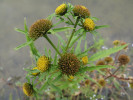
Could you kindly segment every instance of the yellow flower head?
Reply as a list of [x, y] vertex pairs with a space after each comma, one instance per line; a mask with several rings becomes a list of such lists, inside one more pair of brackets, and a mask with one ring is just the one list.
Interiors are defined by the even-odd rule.
[[108, 63], [109, 63], [113, 61], [112, 57], [105, 57], [104, 61]]
[[103, 88], [106, 84], [106, 81], [102, 78], [98, 80], [98, 82]]
[[33, 92], [33, 86], [32, 85], [28, 83], [24, 83], [23, 86], [23, 92], [28, 96], [32, 96]]
[[[40, 73], [38, 72], [36, 73], [32, 73], [32, 75], [36, 76]], [[31, 70], [33, 70], [37, 69], [37, 67], [35, 67]]]
[[121, 43], [120, 42], [119, 40], [115, 40], [114, 42], [113, 40], [113, 45], [116, 46], [117, 46]]
[[75, 78], [74, 77], [73, 75], [70, 75], [68, 80], [71, 81]]
[[44, 56], [42, 56], [38, 59], [37, 64], [37, 69], [41, 71], [41, 72], [45, 72], [50, 66], [50, 62], [48, 57]]
[[64, 15], [67, 11], [67, 5], [63, 3], [64, 4], [62, 4], [56, 8], [55, 13], [58, 15]]
[[82, 61], [85, 66], [88, 62], [88, 58], [89, 57], [86, 56], [82, 57]]
[[46, 33], [52, 26], [52, 22], [50, 20], [44, 19], [39, 19], [41, 20], [37, 20], [36, 22], [32, 24], [29, 30], [29, 35], [31, 39], [35, 40], [42, 36], [46, 34]]
[[86, 18], [84, 24], [83, 22], [83, 26], [86, 30], [90, 31], [94, 30], [95, 26], [95, 23], [93, 22], [94, 21], [89, 18]]
[[118, 62], [119, 60], [120, 64], [125, 65], [128, 63], [129, 63], [130, 59], [127, 55], [123, 54], [121, 54], [118, 58]]
[[71, 75], [74, 76], [77, 71], [78, 73], [80, 66], [80, 62], [78, 58], [73, 54], [69, 53], [64, 53], [66, 54], [63, 54], [59, 60], [58, 65], [59, 65], [59, 69], [61, 70], [63, 74], [65, 74], [69, 76]]
[[75, 16], [79, 16], [85, 18], [90, 16], [90, 13], [88, 9], [84, 6], [80, 5], [76, 5], [73, 10]]

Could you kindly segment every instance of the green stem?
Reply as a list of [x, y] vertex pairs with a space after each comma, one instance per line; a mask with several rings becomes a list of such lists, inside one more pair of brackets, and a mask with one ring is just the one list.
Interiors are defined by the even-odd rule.
[[75, 23], [74, 28], [70, 37], [66, 47], [66, 52], [68, 48], [72, 38], [75, 32], [76, 27], [79, 21], [79, 19], [78, 17]]
[[44, 34], [44, 36], [51, 45], [60, 56], [61, 56], [61, 54], [58, 50], [53, 43], [46, 34], [45, 36]]
[[67, 17], [69, 21], [70, 21], [73, 26], [74, 24], [70, 18], [68, 17]]
[[82, 34], [78, 36], [71, 44], [69, 48], [71, 48], [74, 43], [85, 34]]

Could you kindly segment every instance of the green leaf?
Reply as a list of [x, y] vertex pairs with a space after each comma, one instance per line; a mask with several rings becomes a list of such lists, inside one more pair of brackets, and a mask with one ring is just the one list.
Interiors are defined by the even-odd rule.
[[65, 31], [70, 29], [74, 29], [71, 27], [63, 27], [61, 28], [56, 28], [52, 30], [55, 32], [60, 32]]
[[15, 27], [15, 31], [25, 34], [29, 34], [23, 30], [16, 28]]
[[28, 28], [26, 24], [26, 16], [24, 19], [24, 26], [25, 32], [27, 32], [28, 35]]
[[89, 58], [88, 57], [88, 61], [95, 61], [101, 58], [109, 56], [109, 55], [119, 51], [126, 47], [128, 44], [125, 45], [116, 47], [105, 50], [100, 51], [93, 55]]
[[62, 94], [62, 93], [61, 89], [53, 84], [50, 84], [51, 87], [56, 90], [57, 93], [58, 91], [61, 96]]
[[99, 19], [95, 17], [91, 17], [89, 18], [96, 22], [96, 21], [100, 20]]
[[46, 46], [44, 51], [46, 56], [48, 56], [48, 53], [47, 48]]
[[26, 75], [26, 80], [27, 78], [28, 83], [30, 83], [30, 79], [29, 76]]
[[83, 40], [86, 40], [86, 31], [85, 31], [81, 34], [83, 34]]
[[98, 32], [94, 30], [90, 31], [91, 34], [97, 34]]
[[72, 4], [70, 3], [68, 3], [68, 11], [66, 12], [71, 12], [73, 9], [74, 8]]
[[49, 53], [48, 51], [49, 57], [52, 57], [51, 53], [51, 49], [49, 49]]
[[57, 81], [62, 77], [62, 73], [58, 75], [54, 80], [54, 81], [51, 82], [53, 83]]
[[89, 80], [95, 83], [99, 86], [100, 86], [99, 83], [92, 78], [91, 77], [87, 77]]
[[60, 47], [64, 54], [66, 52], [65, 49], [65, 47], [61, 45], [60, 46]]
[[73, 45], [77, 39], [78, 36], [73, 36], [73, 38], [71, 40], [69, 48], [73, 46]]
[[74, 34], [74, 36], [78, 35], [80, 32], [80, 34], [84, 32], [84, 29], [82, 28], [78, 29]]
[[82, 37], [78, 42], [78, 43], [75, 50], [75, 54], [79, 54], [81, 51], [81, 47], [80, 47], [82, 39]]
[[47, 72], [43, 72], [45, 73], [40, 73], [39, 81], [42, 81], [45, 77], [46, 74], [47, 76]]
[[85, 51], [78, 54], [77, 56], [81, 56], [86, 55], [86, 52], [87, 54], [89, 50], [96, 46], [97, 45], [92, 45], [94, 46], [91, 46], [86, 50]]
[[45, 19], [52, 20], [55, 15], [55, 13], [54, 13], [50, 15]]
[[65, 45], [66, 44], [64, 40], [59, 34], [55, 34], [60, 42], [61, 42], [62, 45]]
[[115, 67], [108, 65], [101, 65], [97, 66], [85, 67], [79, 69], [79, 73], [78, 71], [77, 74], [80, 74], [85, 72], [88, 71], [98, 70], [104, 68], [115, 68]]
[[56, 32], [52, 29], [51, 28], [48, 32], [48, 33], [55, 34]]
[[42, 86], [39, 91], [45, 90], [47, 88], [48, 84], [46, 81]]
[[120, 84], [117, 80], [114, 80], [114, 84], [117, 89], [119, 90], [121, 85]]
[[[57, 57], [58, 53], [56, 51], [54, 58], [54, 65], [58, 64], [57, 63], [57, 59], [58, 55]], [[60, 43], [58, 39], [58, 44], [57, 49], [59, 50]]]
[[100, 70], [97, 70], [100, 74], [105, 75], [105, 73]]
[[32, 39], [31, 41], [24, 43], [20, 45], [13, 49], [18, 50], [21, 48], [31, 44], [32, 43], [33, 43]]
[[62, 20], [60, 20], [60, 21], [53, 25], [51, 26], [54, 27], [58, 25], [64, 21]]
[[109, 25], [102, 25], [100, 26], [95, 26], [95, 29], [106, 28], [104, 27], [109, 27]]
[[86, 39], [84, 47], [84, 51], [88, 50], [87, 49], [87, 41]]

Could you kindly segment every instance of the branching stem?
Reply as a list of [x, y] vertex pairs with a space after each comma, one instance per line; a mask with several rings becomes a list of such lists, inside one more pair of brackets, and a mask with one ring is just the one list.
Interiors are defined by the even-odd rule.
[[77, 17], [74, 27], [74, 28], [70, 37], [66, 47], [66, 52], [68, 48], [73, 36], [75, 32], [76, 27], [79, 21], [79, 18]]
[[60, 56], [61, 56], [61, 54], [58, 50], [53, 43], [46, 34], [45, 36], [44, 34], [44, 36], [46, 39], [51, 45]]

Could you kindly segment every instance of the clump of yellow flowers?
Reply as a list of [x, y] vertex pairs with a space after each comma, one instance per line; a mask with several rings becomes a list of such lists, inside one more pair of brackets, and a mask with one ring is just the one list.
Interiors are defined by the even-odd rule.
[[[98, 18], [91, 16], [90, 12], [88, 8], [82, 5], [77, 5], [73, 6], [72, 4], [68, 3], [63, 3], [56, 8], [54, 13], [50, 15], [46, 18], [40, 19], [36, 21], [31, 25], [29, 29], [28, 28], [25, 20], [25, 30], [17, 29], [16, 30], [25, 34], [26, 38], [26, 43], [23, 44], [14, 49], [17, 50], [28, 45], [29, 47], [32, 59], [32, 65], [24, 70], [28, 72], [26, 75], [27, 82], [23, 83], [23, 90], [24, 94], [28, 96], [32, 96], [36, 98], [36, 100], [41, 100], [45, 93], [49, 98], [55, 99], [57, 98], [65, 100], [66, 98], [70, 100], [82, 94], [86, 100], [88, 100], [95, 95], [101, 95], [103, 88], [107, 87], [115, 86], [115, 82], [110, 85], [109, 84], [110, 81], [107, 83], [106, 79], [113, 78], [121, 80], [129, 80], [122, 77], [119, 77], [118, 74], [121, 73], [122, 68], [127, 68], [122, 66], [129, 64], [130, 58], [125, 54], [120, 54], [120, 51], [128, 48], [126, 42], [122, 42], [118, 40], [113, 42], [114, 46], [113, 48], [105, 50], [100, 50], [102, 45], [101, 41], [101, 37], [97, 29], [108, 27], [105, 25], [97, 26], [96, 23]], [[52, 48], [48, 49], [49, 45], [44, 44], [44, 50], [41, 54], [36, 47], [35, 40], [40, 39], [41, 36], [49, 43]], [[117, 52], [116, 57], [111, 57], [114, 52]], [[53, 42], [53, 38], [55, 37], [56, 41]], [[97, 50], [96, 52], [92, 52], [93, 50]], [[130, 87], [132, 87], [132, 83], [130, 83]], [[112, 69], [116, 67], [118, 69]], [[97, 99], [98, 96], [94, 98]], [[64, 25], [66, 26], [61, 26]], [[66, 40], [65, 38], [66, 35]], [[88, 94], [90, 95], [85, 95]]]

